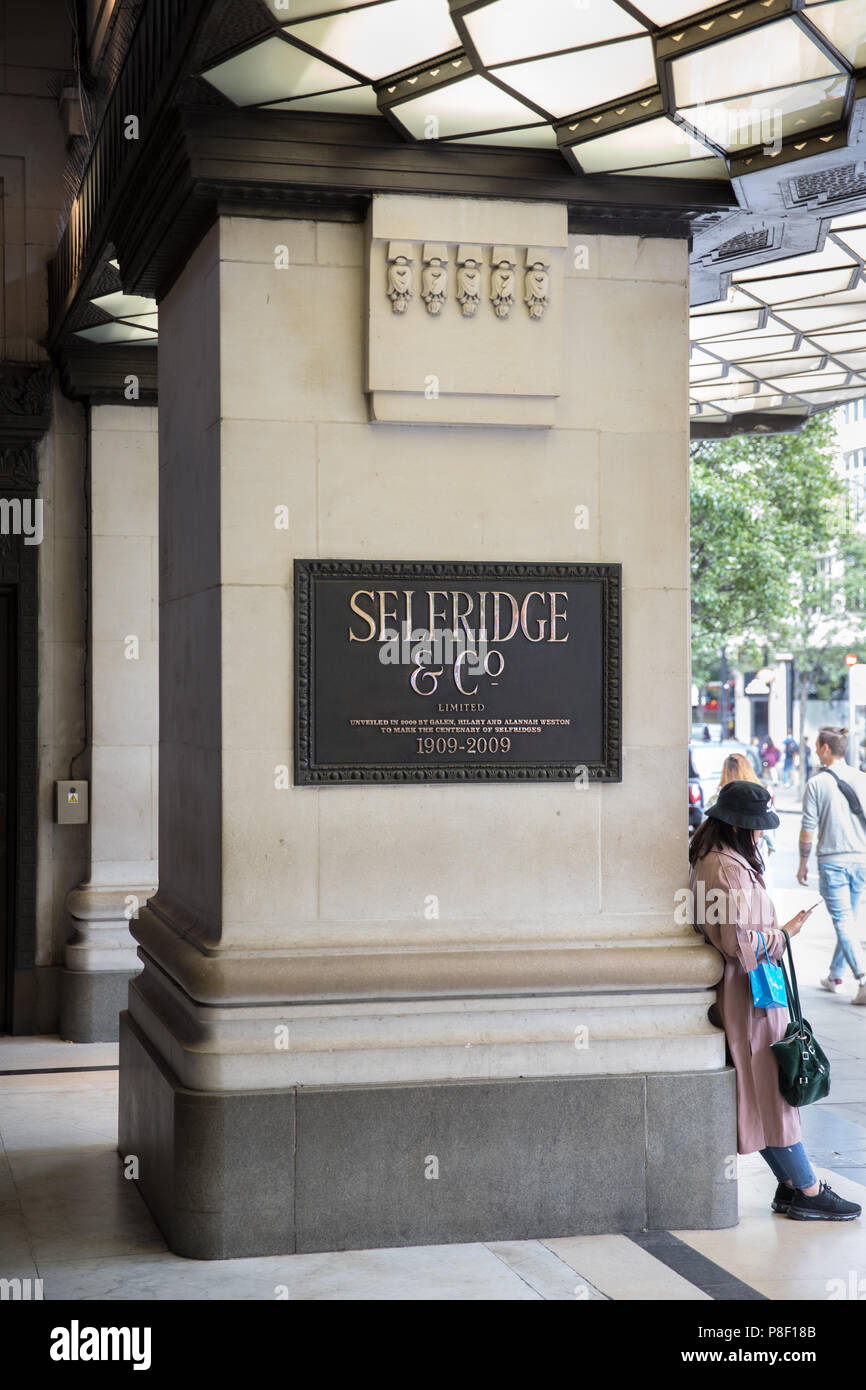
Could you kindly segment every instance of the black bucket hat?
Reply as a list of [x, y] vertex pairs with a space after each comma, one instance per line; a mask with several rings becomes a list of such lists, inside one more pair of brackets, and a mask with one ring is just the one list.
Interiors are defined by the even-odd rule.
[[707, 816], [715, 818], [733, 826], [748, 829], [773, 829], [780, 825], [779, 817], [770, 807], [770, 794], [763, 785], [743, 780], [733, 780], [722, 787], [715, 802], [707, 811]]

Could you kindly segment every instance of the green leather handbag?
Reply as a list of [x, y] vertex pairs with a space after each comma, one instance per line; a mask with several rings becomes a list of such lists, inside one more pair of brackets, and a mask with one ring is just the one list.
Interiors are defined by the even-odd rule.
[[785, 980], [790, 1020], [783, 1038], [771, 1045], [779, 1067], [779, 1081], [781, 1094], [791, 1106], [800, 1107], [813, 1103], [828, 1095], [830, 1087], [830, 1063], [813, 1035], [809, 1022], [803, 1019], [789, 934], [783, 929], [786, 939], [790, 968], [790, 982], [785, 970], [784, 959], [780, 962]]

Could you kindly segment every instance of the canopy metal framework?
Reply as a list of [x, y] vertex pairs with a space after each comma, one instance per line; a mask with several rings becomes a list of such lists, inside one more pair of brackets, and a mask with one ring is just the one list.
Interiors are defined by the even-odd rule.
[[[524, 169], [528, 197], [542, 187], [567, 200], [575, 229], [591, 211], [615, 221], [629, 202], [658, 218], [679, 212], [692, 235], [691, 410], [695, 434], [797, 428], [812, 413], [866, 392], [866, 0], [756, 0], [721, 6], [674, 0], [341, 0], [141, 0], [138, 46], [145, 54], [164, 43], [152, 89], [164, 99], [165, 71], [180, 51], [170, 100], [184, 116], [191, 148], [200, 133], [257, 152], [244, 186], [273, 179], [259, 157], [264, 137], [294, 140], [291, 174], [322, 183], [305, 151], [316, 121], [332, 162], [343, 161], [344, 196], [367, 197], [387, 163], [386, 187], [408, 170], [416, 190], [431, 170], [430, 192], [448, 187], [452, 171], [464, 170], [463, 184], [496, 195], [505, 173], [517, 189]], [[73, 294], [78, 242], [64, 247], [66, 273], [56, 288], [77, 304], [71, 329], [82, 345], [153, 348], [158, 322], [155, 295], [106, 239], [99, 268]], [[416, 153], [401, 164], [397, 143]], [[118, 170], [127, 153], [109, 148]]]

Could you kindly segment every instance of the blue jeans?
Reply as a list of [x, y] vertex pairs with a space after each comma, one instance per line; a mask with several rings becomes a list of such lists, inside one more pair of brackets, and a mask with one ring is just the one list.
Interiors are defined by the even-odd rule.
[[759, 1151], [779, 1181], [790, 1180], [794, 1187], [802, 1190], [815, 1184], [817, 1179], [811, 1167], [802, 1142], [788, 1147], [767, 1147]]
[[784, 760], [783, 769], [783, 783], [786, 787], [791, 785], [791, 777], [794, 766], [793, 758], [786, 755]]
[[866, 862], [853, 859], [849, 863], [843, 860], [833, 861], [819, 860], [819, 890], [833, 922], [837, 937], [837, 944], [830, 967], [830, 976], [840, 979], [846, 961], [857, 978], [863, 973], [848, 933], [852, 930], [859, 899], [866, 884]]

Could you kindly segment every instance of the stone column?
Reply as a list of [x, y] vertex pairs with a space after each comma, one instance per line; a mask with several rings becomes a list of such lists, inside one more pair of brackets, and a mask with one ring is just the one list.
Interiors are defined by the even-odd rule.
[[125, 1003], [129, 978], [141, 968], [128, 926], [157, 885], [157, 598], [158, 594], [156, 410], [150, 407], [96, 406], [90, 410], [90, 498], [89, 717], [91, 769], [88, 878], [68, 894], [66, 905], [76, 931], [66, 946], [61, 988], [61, 1036], [77, 1042], [117, 1038], [118, 1016]]
[[[120, 1153], [139, 1156], [141, 1190], [175, 1251], [201, 1257], [734, 1223], [736, 1216], [734, 1089], [721, 1035], [706, 1019], [721, 961], [674, 913], [674, 894], [687, 880], [688, 594], [687, 243], [567, 234], [563, 207], [477, 200], [376, 198], [366, 225], [221, 217], [160, 304], [160, 889], [132, 926], [144, 963], [122, 1020]], [[623, 562], [624, 768], [622, 784], [286, 786], [292, 755], [292, 576], [295, 557]], [[425, 245], [543, 246], [551, 253], [550, 328], [559, 335], [553, 361], [526, 333], [534, 326], [519, 299], [501, 362], [488, 353], [468, 393], [453, 365], [475, 324], [443, 311], [441, 352], [425, 365], [409, 332], [403, 353], [380, 353], [390, 240], [415, 246], [417, 276]], [[427, 400], [428, 372], [443, 388]]]

